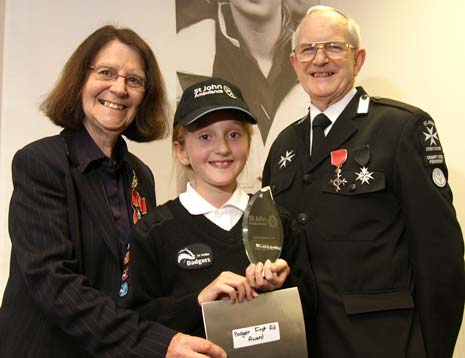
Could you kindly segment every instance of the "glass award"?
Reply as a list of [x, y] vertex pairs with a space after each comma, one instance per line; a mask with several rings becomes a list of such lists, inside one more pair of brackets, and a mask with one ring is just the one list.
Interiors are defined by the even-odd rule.
[[259, 262], [264, 263], [268, 258], [272, 263], [280, 256], [283, 243], [283, 232], [282, 223], [272, 197], [270, 187], [264, 187], [252, 196], [249, 201], [243, 216], [243, 225], [242, 236], [245, 249], [250, 262], [255, 264]]
[[[221, 346], [227, 353], [229, 358], [261, 358], [308, 357], [304, 318], [298, 289], [294, 287], [259, 294], [256, 298], [237, 304], [231, 304], [227, 301], [221, 300], [202, 303], [202, 315], [207, 339]], [[269, 187], [265, 187], [251, 197], [244, 212], [242, 237], [246, 253], [251, 263], [264, 262], [268, 259], [273, 262], [280, 257], [283, 243], [283, 227]]]

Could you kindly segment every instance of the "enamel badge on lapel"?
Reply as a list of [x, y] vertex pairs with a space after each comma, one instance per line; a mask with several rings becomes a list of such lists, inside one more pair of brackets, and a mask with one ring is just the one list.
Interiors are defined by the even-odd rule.
[[134, 170], [132, 171], [133, 175], [131, 186], [131, 205], [133, 209], [133, 223], [135, 224], [141, 219], [142, 215], [147, 214], [146, 199], [140, 196], [140, 195], [136, 190], [136, 189], [138, 185], [138, 180], [135, 172]]
[[126, 296], [128, 292], [128, 284], [127, 282], [123, 282], [121, 285], [119, 292], [119, 296], [122, 297]]
[[370, 184], [369, 180], [374, 180], [373, 176], [373, 172], [369, 172], [367, 165], [370, 160], [370, 156], [371, 156], [370, 152], [369, 145], [365, 145], [354, 152], [354, 160], [360, 167], [360, 171], [355, 173], [357, 175], [356, 180], [360, 180], [361, 184], [367, 183], [365, 184]]
[[128, 281], [127, 282], [129, 275], [129, 265], [131, 256], [130, 253], [130, 243], [128, 243], [126, 249], [125, 258], [124, 256], [123, 265], [123, 273], [121, 279], [121, 284], [119, 292], [119, 296], [122, 297], [126, 296], [129, 290]]
[[286, 152], [284, 156], [282, 154], [278, 163], [280, 169], [282, 168], [286, 168], [287, 163], [291, 163], [293, 158], [295, 155], [294, 150], [286, 150]]
[[329, 181], [329, 184], [333, 186], [337, 192], [341, 190], [341, 187], [348, 183], [346, 179], [341, 177], [341, 171], [342, 166], [346, 160], [347, 158], [347, 149], [338, 149], [340, 150], [332, 151], [331, 154], [331, 165], [335, 166], [336, 168], [335, 172], [336, 176], [335, 178]]

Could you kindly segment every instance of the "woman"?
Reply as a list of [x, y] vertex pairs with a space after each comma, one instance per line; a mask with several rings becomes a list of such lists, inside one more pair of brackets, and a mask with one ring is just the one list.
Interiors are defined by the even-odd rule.
[[149, 168], [128, 151], [122, 135], [139, 142], [154, 140], [163, 136], [167, 128], [166, 95], [159, 67], [149, 46], [132, 30], [105, 26], [94, 32], [77, 48], [68, 61], [56, 86], [41, 105], [41, 109], [56, 124], [65, 128], [60, 134], [31, 143], [16, 153], [12, 167], [14, 189], [10, 205], [9, 224], [12, 249], [10, 274], [0, 312], [0, 357], [166, 357], [189, 357], [195, 350], [218, 358], [225, 352], [208, 342], [180, 334], [158, 324], [142, 321], [136, 313], [118, 308], [114, 302], [125, 287], [121, 283], [123, 263], [130, 259], [126, 254], [130, 227], [155, 207], [154, 178]]

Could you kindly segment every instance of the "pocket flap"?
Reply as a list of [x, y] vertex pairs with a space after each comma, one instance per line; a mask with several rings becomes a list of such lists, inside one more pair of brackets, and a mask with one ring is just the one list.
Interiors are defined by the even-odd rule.
[[347, 314], [355, 314], [389, 310], [406, 309], [410, 309], [414, 308], [414, 303], [410, 292], [406, 291], [384, 291], [382, 292], [347, 292], [343, 294], [344, 307]]
[[273, 177], [272, 178], [270, 186], [272, 191], [272, 194], [276, 196], [277, 195], [282, 192], [286, 191], [291, 185], [294, 179], [295, 173], [291, 171], [287, 171], [284, 173], [279, 173], [277, 174]]

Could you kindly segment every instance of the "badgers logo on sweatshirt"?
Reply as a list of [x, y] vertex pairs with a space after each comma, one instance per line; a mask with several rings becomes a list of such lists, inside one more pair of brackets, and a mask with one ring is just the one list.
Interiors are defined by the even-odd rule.
[[209, 266], [213, 263], [213, 255], [212, 251], [210, 247], [204, 244], [192, 244], [178, 251], [177, 256], [177, 265], [183, 269], [190, 270], [198, 269]]

